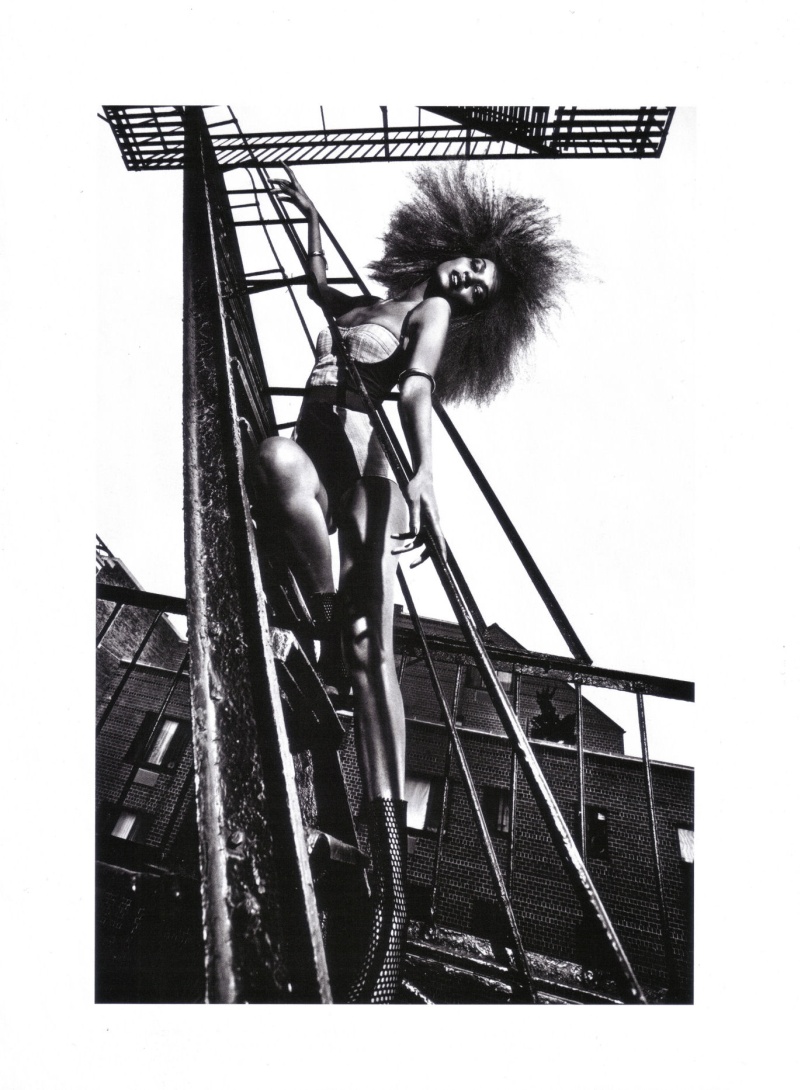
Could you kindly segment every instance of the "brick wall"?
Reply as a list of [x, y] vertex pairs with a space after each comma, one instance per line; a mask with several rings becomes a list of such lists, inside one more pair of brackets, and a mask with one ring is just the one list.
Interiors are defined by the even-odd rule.
[[[607, 817], [608, 858], [589, 860], [589, 870], [642, 985], [656, 991], [667, 986], [641, 760], [622, 755], [622, 731], [587, 701], [583, 704], [586, 727], [585, 786], [587, 808], [599, 807]], [[604, 951], [585, 932], [579, 905], [526, 782], [517, 769], [512, 897], [525, 948], [556, 958], [580, 962], [594, 980], [606, 970]], [[657, 763], [652, 766], [659, 847], [670, 928], [684, 994], [691, 995], [692, 868], [680, 860], [677, 827], [693, 828], [693, 770]], [[494, 901], [493, 887], [457, 767], [453, 756], [436, 902], [437, 925], [470, 932], [480, 916], [481, 901]], [[407, 770], [412, 776], [443, 777], [448, 739], [424, 664], [412, 661], [405, 664], [402, 687], [408, 716]], [[473, 688], [461, 702], [462, 740], [477, 791], [487, 786], [510, 788], [511, 748], [485, 692]], [[534, 741], [534, 751], [573, 835], [578, 838], [576, 750], [571, 745]], [[431, 888], [437, 837], [431, 831], [410, 838], [409, 879], [415, 889]], [[360, 786], [351, 734], [342, 757], [354, 814], [360, 811]], [[541, 682], [527, 677], [518, 696], [522, 723], [538, 713]], [[549, 683], [550, 704], [561, 717], [576, 707], [574, 690]], [[509, 836], [493, 835], [494, 848], [505, 877], [512, 850]], [[439, 675], [448, 700], [452, 701], [457, 666], [443, 662]]]

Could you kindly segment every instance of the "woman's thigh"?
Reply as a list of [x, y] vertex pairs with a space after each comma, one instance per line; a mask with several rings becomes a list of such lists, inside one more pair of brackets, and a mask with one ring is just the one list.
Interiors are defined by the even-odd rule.
[[398, 557], [391, 555], [398, 542], [391, 537], [406, 530], [408, 518], [407, 505], [396, 483], [385, 478], [365, 476], [350, 490], [342, 504], [339, 532], [340, 562], [340, 586], [347, 604], [348, 612], [355, 623], [369, 621], [371, 627], [377, 623], [384, 632], [388, 626], [390, 635], [393, 622], [394, 581]]
[[327, 492], [315, 463], [306, 451], [293, 439], [278, 436], [265, 440], [258, 449], [254, 468], [259, 484], [260, 500], [276, 500], [284, 506], [298, 498], [315, 501], [320, 507], [326, 522], [330, 522], [330, 504]]

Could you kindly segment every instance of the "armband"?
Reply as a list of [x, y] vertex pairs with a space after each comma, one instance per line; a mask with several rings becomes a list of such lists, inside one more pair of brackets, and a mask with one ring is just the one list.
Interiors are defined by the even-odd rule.
[[431, 385], [431, 393], [435, 392], [436, 386], [435, 380], [433, 376], [421, 369], [413, 368], [409, 368], [401, 373], [398, 379], [398, 385], [401, 385], [406, 378], [412, 376], [419, 376], [427, 379]]

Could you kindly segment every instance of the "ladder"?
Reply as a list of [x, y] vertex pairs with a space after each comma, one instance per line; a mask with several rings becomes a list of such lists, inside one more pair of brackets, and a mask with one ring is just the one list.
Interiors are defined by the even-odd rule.
[[[297, 231], [298, 219], [270, 194], [264, 166], [249, 166], [250, 187], [227, 187], [203, 109], [180, 108], [183, 141], [185, 278], [184, 419], [187, 588], [194, 742], [206, 952], [207, 998], [214, 1002], [334, 1002], [347, 973], [347, 923], [366, 906], [366, 881], [336, 749], [342, 732], [301, 640], [291, 633], [306, 609], [289, 575], [264, 563], [247, 486], [249, 453], [260, 440], [289, 426], [277, 421], [272, 398], [303, 392], [297, 388], [268, 385], [249, 297], [276, 288], [287, 288], [309, 343], [312, 339], [293, 290], [308, 283], [305, 252]], [[578, 845], [556, 802], [484, 643], [485, 623], [451, 551], [444, 557], [429, 537], [428, 550], [524, 778], [537, 803], [587, 921], [605, 948], [624, 1003], [646, 1000], [587, 867], [582, 783]], [[541, 675], [564, 677], [576, 687], [579, 764], [582, 768], [581, 685], [597, 684], [636, 692], [644, 732], [643, 695], [693, 699], [688, 683], [595, 668], [545, 580], [441, 404], [434, 402], [437, 415], [470, 469], [567, 643], [573, 657], [541, 656]], [[506, 924], [520, 996], [535, 1003], [538, 991], [452, 713], [445, 698], [407, 580], [398, 572], [401, 589], [431, 676]], [[408, 481], [410, 467], [381, 406], [372, 405], [355, 368], [350, 369], [400, 486]], [[259, 227], [269, 249], [270, 268], [246, 274], [236, 231], [243, 227]], [[328, 282], [367, 288], [323, 220], [321, 226], [347, 273]], [[283, 232], [305, 272], [290, 277], [269, 231]], [[226, 129], [247, 152], [248, 140], [231, 111]], [[327, 316], [340, 358], [347, 359], [336, 324]], [[662, 910], [662, 931], [668, 944], [668, 920]], [[651, 832], [658, 866], [654, 815]], [[235, 220], [238, 209], [246, 209], [247, 220]]]

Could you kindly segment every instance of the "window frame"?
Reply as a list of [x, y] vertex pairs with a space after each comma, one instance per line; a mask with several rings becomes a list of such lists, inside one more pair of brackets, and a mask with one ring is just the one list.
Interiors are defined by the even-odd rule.
[[[482, 812], [491, 836], [506, 839], [510, 839], [512, 822], [511, 805], [511, 792], [509, 787], [495, 784], [485, 784], [480, 787], [479, 795]], [[507, 828], [503, 828], [503, 816], [504, 810], [507, 820]], [[490, 797], [493, 797], [493, 804], [490, 806]]]
[[[158, 716], [155, 712], [147, 711], [126, 755], [126, 761], [134, 765], [139, 769], [171, 776], [176, 773], [191, 738], [191, 726], [187, 720], [175, 715], [166, 715]], [[159, 761], [150, 759], [157, 744], [167, 724], [175, 723], [175, 729], [165, 745]]]
[[445, 777], [412, 772], [406, 774], [406, 797], [409, 793], [408, 782], [414, 780], [428, 783], [428, 794], [423, 828], [412, 826], [407, 818], [407, 832], [409, 836], [437, 837], [443, 816], [446, 830], [447, 826], [447, 814], [442, 815]]

